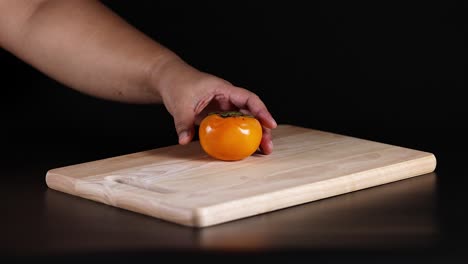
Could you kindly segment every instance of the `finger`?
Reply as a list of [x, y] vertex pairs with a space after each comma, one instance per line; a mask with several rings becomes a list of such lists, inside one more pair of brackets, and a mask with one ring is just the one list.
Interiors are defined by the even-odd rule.
[[271, 129], [263, 127], [263, 134], [261, 142], [260, 147], [262, 153], [267, 155], [272, 153], [273, 150], [273, 146]]
[[236, 87], [232, 89], [230, 95], [230, 101], [237, 107], [241, 109], [247, 109], [261, 122], [264, 127], [272, 129], [277, 127], [277, 123], [273, 118], [265, 105], [261, 99], [255, 94], [245, 89]]
[[200, 124], [201, 120], [210, 113], [214, 112], [223, 111], [233, 111], [238, 110], [229, 100], [229, 99], [226, 95], [222, 94], [217, 94], [211, 101], [201, 112], [196, 114], [195, 120], [195, 124]]
[[184, 145], [189, 143], [192, 139], [194, 135], [194, 121], [195, 117], [193, 112], [189, 111], [182, 111], [175, 114], [174, 115], [174, 120], [175, 128], [177, 132], [179, 140], [179, 144]]

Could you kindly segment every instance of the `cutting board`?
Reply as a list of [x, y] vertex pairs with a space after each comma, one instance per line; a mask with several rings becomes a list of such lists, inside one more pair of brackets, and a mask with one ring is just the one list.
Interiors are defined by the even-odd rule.
[[230, 162], [214, 160], [203, 152], [197, 140], [187, 145], [176, 145], [64, 167], [53, 169], [47, 172], [46, 183], [50, 188], [70, 194], [186, 226], [205, 227], [289, 207], [392, 182], [432, 172], [436, 167], [436, 157], [431, 153], [313, 129], [284, 124], [278, 126], [273, 132], [274, 152], [269, 155], [255, 154], [243, 160]]

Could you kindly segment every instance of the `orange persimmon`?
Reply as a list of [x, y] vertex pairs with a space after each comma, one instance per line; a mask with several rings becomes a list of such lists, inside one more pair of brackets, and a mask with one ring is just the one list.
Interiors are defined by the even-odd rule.
[[231, 161], [241, 160], [253, 154], [259, 148], [262, 137], [262, 127], [260, 123], [255, 117], [238, 112], [223, 112], [219, 113], [211, 113], [202, 120], [199, 127], [199, 139], [201, 146], [206, 153], [212, 157], [220, 160]]

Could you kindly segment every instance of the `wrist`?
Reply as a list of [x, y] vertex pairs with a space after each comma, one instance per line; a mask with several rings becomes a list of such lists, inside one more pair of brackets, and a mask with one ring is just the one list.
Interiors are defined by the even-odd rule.
[[164, 100], [167, 96], [169, 92], [173, 87], [177, 86], [177, 82], [183, 80], [187, 74], [196, 70], [183, 61], [180, 57], [170, 51], [164, 54], [159, 56], [156, 61], [151, 68], [149, 74], [149, 85], [151, 93], [155, 95], [160, 100], [158, 101], [164, 102]]

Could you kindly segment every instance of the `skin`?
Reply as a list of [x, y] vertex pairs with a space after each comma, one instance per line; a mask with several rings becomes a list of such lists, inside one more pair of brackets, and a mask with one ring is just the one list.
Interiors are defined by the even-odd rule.
[[216, 111], [239, 110], [252, 114], [261, 122], [263, 129], [261, 148], [264, 154], [270, 154], [274, 148], [271, 139], [271, 132], [277, 125], [264, 103], [257, 95], [243, 88], [235, 86], [226, 80], [194, 68], [173, 52], [133, 27], [98, 1], [88, 0], [65, 1], [61, 0], [0, 0], [0, 46], [45, 74], [71, 88], [92, 96], [125, 103], [146, 104], [157, 104], [162, 103], [173, 117], [175, 128], [179, 136], [179, 144], [185, 145], [193, 139], [195, 127], [208, 112]]

